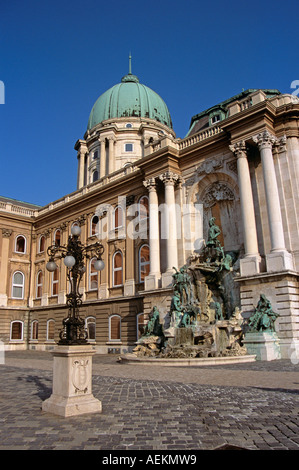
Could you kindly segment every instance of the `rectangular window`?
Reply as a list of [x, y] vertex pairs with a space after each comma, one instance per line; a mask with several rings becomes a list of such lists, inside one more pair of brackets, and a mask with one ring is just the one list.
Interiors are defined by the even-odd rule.
[[128, 152], [132, 152], [133, 150], [133, 144], [131, 143], [126, 143], [125, 146], [125, 151]]
[[58, 291], [59, 275], [58, 269], [56, 269], [52, 275], [52, 296], [56, 296], [58, 295]]

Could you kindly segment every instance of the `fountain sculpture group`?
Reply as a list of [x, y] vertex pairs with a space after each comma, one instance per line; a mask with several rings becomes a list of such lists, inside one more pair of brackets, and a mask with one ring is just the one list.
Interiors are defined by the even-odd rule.
[[193, 255], [189, 260], [188, 264], [178, 269], [174, 267], [173, 282], [173, 292], [170, 308], [162, 323], [158, 308], [154, 307], [146, 324], [143, 335], [138, 341], [133, 353], [138, 357], [177, 358], [194, 358], [236, 356], [248, 355], [247, 349], [243, 344], [245, 331], [257, 334], [268, 332], [274, 332], [274, 321], [278, 315], [274, 312], [268, 299], [262, 293], [255, 311], [245, 323], [240, 311], [238, 291], [235, 286], [234, 278], [235, 274], [234, 265], [239, 257], [234, 253], [225, 253], [218, 239], [221, 232], [213, 217], [209, 221], [209, 230], [207, 242], [201, 253]]

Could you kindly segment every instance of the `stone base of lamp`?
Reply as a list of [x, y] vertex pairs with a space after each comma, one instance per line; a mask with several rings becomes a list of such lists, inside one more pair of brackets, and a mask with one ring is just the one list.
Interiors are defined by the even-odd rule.
[[281, 359], [281, 354], [279, 342], [279, 338], [275, 332], [268, 332], [252, 332], [246, 333], [243, 342], [243, 344], [246, 348], [249, 355], [256, 355], [257, 360], [271, 361], [272, 360]]
[[70, 346], [58, 345], [53, 352], [53, 385], [52, 394], [49, 399], [45, 400], [42, 405], [42, 411], [65, 417], [75, 416], [90, 413], [102, 413], [102, 403], [92, 395], [92, 357], [95, 353], [91, 345], [72, 345]]

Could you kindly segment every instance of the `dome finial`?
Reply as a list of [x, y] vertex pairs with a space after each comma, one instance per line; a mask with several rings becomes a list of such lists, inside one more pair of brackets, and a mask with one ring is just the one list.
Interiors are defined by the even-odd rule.
[[129, 74], [132, 74], [131, 65], [131, 60], [132, 58], [131, 53], [130, 51], [129, 60]]

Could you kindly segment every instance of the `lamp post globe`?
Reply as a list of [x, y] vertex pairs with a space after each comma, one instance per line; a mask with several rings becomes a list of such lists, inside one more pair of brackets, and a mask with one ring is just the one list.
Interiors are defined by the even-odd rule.
[[104, 269], [105, 265], [104, 261], [100, 259], [97, 259], [94, 263], [94, 267], [96, 271], [102, 271]]
[[76, 259], [71, 255], [69, 255], [64, 258], [64, 262], [65, 266], [69, 267], [67, 268], [72, 268], [75, 264], [76, 263]]
[[53, 272], [57, 269], [57, 265], [54, 260], [48, 260], [50, 261], [46, 264], [46, 268], [49, 272]]
[[71, 229], [71, 234], [74, 236], [80, 236], [81, 232], [81, 228], [77, 225], [73, 225]]

